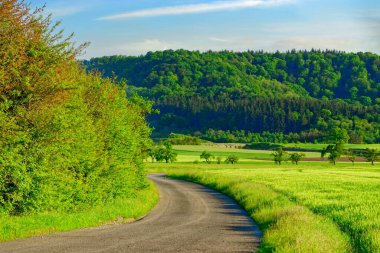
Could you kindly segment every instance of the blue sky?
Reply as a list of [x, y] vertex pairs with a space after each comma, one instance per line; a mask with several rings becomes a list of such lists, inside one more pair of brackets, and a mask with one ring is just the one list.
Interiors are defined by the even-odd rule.
[[333, 49], [356, 52], [360, 51], [380, 53], [380, 0], [375, 0], [106, 0], [39, 0], [31, 2], [32, 7], [46, 5], [46, 12], [52, 13], [54, 20], [62, 20], [62, 27], [68, 34], [74, 31], [76, 43], [91, 42], [82, 58], [87, 58], [106, 55], [137, 55], [152, 51], [168, 49], [210, 50], [226, 50], [243, 51], [248, 50], [283, 51], [293, 49], [309, 49], [313, 48], [326, 49]]

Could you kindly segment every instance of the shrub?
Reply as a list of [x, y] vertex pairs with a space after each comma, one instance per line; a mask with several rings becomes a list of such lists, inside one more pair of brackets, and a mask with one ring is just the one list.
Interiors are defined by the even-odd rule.
[[0, 60], [0, 211], [12, 214], [56, 210], [71, 210], [82, 206], [105, 202], [118, 196], [132, 194], [135, 190], [145, 187], [147, 183], [141, 166], [145, 149], [148, 144], [150, 131], [145, 122], [145, 116], [149, 109], [148, 105], [136, 104], [126, 99], [125, 91], [112, 83], [95, 75], [87, 75], [75, 59], [82, 48], [74, 48], [72, 43], [62, 37], [62, 32], [53, 33], [50, 18], [42, 18], [41, 8], [32, 14], [25, 2], [13, 0], [0, 1]]
[[238, 157], [235, 155], [230, 155], [226, 158], [225, 163], [230, 164], [234, 164], [238, 162], [239, 161], [239, 157]]

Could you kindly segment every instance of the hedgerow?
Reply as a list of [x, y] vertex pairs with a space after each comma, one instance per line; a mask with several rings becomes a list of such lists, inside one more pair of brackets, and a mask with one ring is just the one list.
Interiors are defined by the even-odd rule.
[[96, 75], [88, 75], [77, 62], [76, 58], [83, 48], [74, 46], [70, 38], [64, 39], [62, 31], [56, 31], [57, 25], [52, 24], [51, 18], [43, 15], [43, 9], [31, 10], [24, 1], [4, 0], [0, 2], [0, 213], [17, 214], [55, 210], [71, 210], [103, 203], [121, 196], [133, 195], [136, 190], [144, 188], [147, 184], [142, 167], [143, 156], [149, 141], [150, 130], [145, 123], [145, 115], [150, 106], [143, 104], [138, 105], [127, 99], [123, 88], [116, 86], [111, 79], [103, 79]]

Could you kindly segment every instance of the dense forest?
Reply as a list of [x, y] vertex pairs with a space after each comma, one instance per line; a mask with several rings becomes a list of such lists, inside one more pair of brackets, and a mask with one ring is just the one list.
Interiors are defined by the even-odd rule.
[[150, 130], [145, 121], [145, 116], [150, 107], [140, 101], [136, 103], [126, 98], [125, 89], [117, 86], [111, 81], [95, 75], [88, 75], [75, 59], [82, 48], [75, 48], [69, 39], [62, 38], [63, 33], [55, 30], [57, 26], [51, 23], [50, 18], [43, 15], [43, 9], [31, 11], [24, 1], [10, 0], [0, 1], [0, 214], [13, 215], [38, 212], [80, 210], [94, 205], [107, 203], [118, 197], [132, 197], [140, 189], [146, 187], [147, 183], [141, 164], [144, 157], [144, 151], [149, 143]]
[[160, 114], [150, 116], [149, 121], [155, 128], [155, 133], [179, 132], [198, 136], [215, 141], [324, 141], [328, 131], [333, 128], [345, 128], [349, 133], [351, 142], [365, 142], [369, 143], [380, 142], [380, 56], [370, 53], [349, 53], [334, 51], [292, 51], [284, 53], [248, 52], [235, 53], [227, 51], [217, 52], [204, 52], [180, 50], [175, 51], [169, 50], [160, 52], [150, 52], [143, 56], [136, 57], [128, 56], [116, 56], [96, 58], [83, 62], [88, 71], [97, 71], [108, 77], [116, 78], [122, 84], [127, 84], [129, 96], [136, 94], [153, 100]]

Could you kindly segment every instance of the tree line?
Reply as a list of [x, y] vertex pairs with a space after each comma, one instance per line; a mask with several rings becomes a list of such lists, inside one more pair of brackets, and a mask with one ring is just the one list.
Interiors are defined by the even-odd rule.
[[270, 53], [249, 51], [237, 53], [227, 51], [217, 52], [204, 52], [180, 50], [169, 50], [158, 52], [150, 52], [140, 57], [116, 56], [96, 58], [82, 62], [89, 72], [98, 71], [105, 76], [117, 78], [122, 85], [126, 82], [128, 95], [138, 94], [155, 102], [154, 108], [159, 109], [161, 113], [148, 118], [156, 133], [180, 132], [188, 134], [208, 136], [212, 139], [218, 139], [217, 135], [211, 136], [208, 130], [237, 132], [244, 131], [245, 135], [237, 138], [246, 139], [253, 134], [262, 136], [264, 132], [283, 134], [287, 140], [308, 141], [323, 141], [329, 130], [338, 127], [346, 129], [349, 133], [351, 142], [359, 143], [363, 142], [372, 143], [380, 141], [380, 56], [370, 53], [348, 53], [336, 51], [295, 51]]
[[331, 129], [338, 127], [345, 129], [349, 132], [351, 143], [380, 143], [380, 108], [375, 106], [352, 105], [341, 101], [326, 101], [315, 99], [309, 99], [293, 97], [287, 98], [264, 98], [260, 97], [239, 99], [204, 97], [198, 96], [192, 97], [174, 96], [162, 98], [156, 101], [155, 106], [160, 110], [160, 114], [151, 115], [147, 118], [158, 131], [165, 132], [180, 132], [198, 135], [207, 140], [220, 142], [227, 141], [260, 142], [269, 140], [273, 142], [293, 142], [302, 141], [311, 142], [316, 141], [323, 142]]

